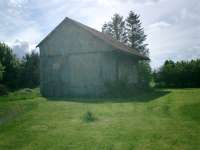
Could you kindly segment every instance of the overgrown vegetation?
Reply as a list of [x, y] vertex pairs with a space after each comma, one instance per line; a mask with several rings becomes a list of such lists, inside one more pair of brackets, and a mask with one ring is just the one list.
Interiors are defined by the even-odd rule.
[[85, 113], [84, 113], [83, 117], [83, 121], [89, 123], [89, 122], [93, 122], [95, 119], [94, 114], [93, 116], [92, 112], [88, 111]]
[[105, 97], [116, 98], [127, 98], [135, 96], [139, 94], [140, 92], [140, 94], [148, 92], [152, 92], [153, 90], [153, 89], [149, 87], [148, 88], [144, 88], [147, 87], [142, 85], [131, 83], [130, 83], [125, 79], [120, 79], [122, 80], [109, 81], [105, 82], [106, 91], [105, 93]]
[[154, 79], [158, 87], [177, 87], [181, 88], [192, 87], [200, 87], [200, 59], [196, 59], [198, 60], [184, 61], [179, 61], [175, 62], [171, 60], [167, 60], [161, 68], [154, 72]]
[[22, 60], [18, 59], [14, 54], [11, 48], [4, 43], [0, 43], [0, 83], [1, 87], [5, 87], [2, 89], [0, 87], [0, 94], [8, 93], [4, 90], [7, 89], [15, 90], [21, 88], [33, 88], [38, 86], [39, 84], [39, 54], [33, 51], [32, 53], [28, 54], [25, 55]]

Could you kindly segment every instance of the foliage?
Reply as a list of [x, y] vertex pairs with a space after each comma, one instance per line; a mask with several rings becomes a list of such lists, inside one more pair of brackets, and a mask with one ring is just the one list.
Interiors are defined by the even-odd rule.
[[112, 36], [115, 39], [123, 43], [126, 43], [127, 39], [126, 38], [125, 23], [124, 19], [123, 18], [123, 17], [118, 14], [114, 14], [110, 21], [109, 22], [104, 24], [102, 28], [102, 32]]
[[0, 61], [0, 81], [1, 81], [3, 77], [4, 67], [1, 63]]
[[126, 29], [127, 33], [128, 45], [129, 46], [133, 48], [139, 52], [139, 53], [144, 55], [147, 56], [148, 56], [149, 52], [148, 47], [147, 49], [147, 44], [144, 43], [146, 39], [147, 36], [145, 34], [141, 24], [142, 24], [140, 20], [140, 16], [135, 13], [132, 11], [130, 11], [128, 16], [126, 20]]
[[154, 72], [154, 79], [157, 85], [157, 86], [164, 87], [200, 87], [200, 59], [196, 59], [198, 60], [184, 61], [173, 62], [172, 60], [169, 60], [165, 61], [164, 65], [158, 70]]
[[[46, 99], [40, 96], [30, 97], [27, 99], [23, 99], [28, 93], [19, 91], [12, 94], [0, 97], [0, 149], [5, 150], [15, 149], [18, 150], [36, 150], [45, 149], [58, 150], [74, 149], [81, 150], [100, 149], [105, 150], [110, 149], [131, 150], [129, 149], [140, 150], [144, 149], [153, 150], [163, 149], [168, 150], [177, 150], [181, 149], [194, 150], [200, 149], [200, 120], [199, 115], [200, 101], [200, 89], [178, 89], [160, 90], [149, 93], [140, 94], [131, 98], [82, 99], [76, 102], [70, 98], [60, 100]], [[83, 122], [83, 115], [86, 111], [86, 107], [98, 119], [91, 123], [87, 123]], [[31, 95], [36, 95], [39, 89], [28, 92]], [[6, 120], [4, 119], [11, 114], [15, 115]], [[2, 98], [7, 100], [2, 102]], [[16, 95], [19, 97], [15, 100]], [[157, 94], [161, 92], [163, 94]]]
[[[144, 43], [146, 39], [147, 36], [145, 35], [144, 30], [142, 27], [142, 24], [140, 20], [140, 16], [135, 13], [132, 11], [130, 11], [128, 16], [126, 20], [126, 27], [128, 43], [129, 44], [127, 45], [136, 50], [141, 54], [145, 56], [148, 56], [149, 54], [149, 50], [146, 43]], [[146, 89], [150, 87], [150, 82], [152, 78], [151, 73], [150, 61], [147, 61], [143, 60], [138, 63], [138, 86], [140, 86], [140, 88]]]
[[0, 100], [1, 101], [11, 101], [9, 102], [13, 101], [26, 100], [28, 100], [40, 97], [40, 92], [39, 88], [33, 89], [25, 88], [23, 89], [17, 90], [13, 92], [9, 92], [6, 96], [2, 96]]
[[150, 88], [150, 83], [153, 77], [152, 78], [150, 63], [149, 65], [149, 61], [140, 61], [138, 64], [138, 84], [139, 82], [138, 86], [142, 89], [146, 89]]
[[5, 85], [1, 84], [0, 85], [0, 96], [3, 95], [4, 95], [8, 94], [9, 90], [8, 89]]
[[35, 52], [33, 52], [30, 54], [26, 54], [24, 58], [21, 60], [18, 59], [14, 54], [11, 48], [4, 43], [0, 43], [0, 79], [1, 83], [10, 89], [17, 89], [26, 87], [29, 88], [37, 87], [39, 84], [39, 54]]
[[[142, 24], [140, 20], [140, 16], [135, 13], [132, 11], [131, 10], [126, 20], [123, 20], [123, 17], [118, 14], [114, 14], [114, 15], [109, 22], [104, 24], [102, 28], [102, 32], [112, 36], [115, 39], [132, 48], [136, 50], [141, 54], [145, 56], [148, 56], [149, 54], [149, 49], [147, 48], [147, 44], [145, 43], [146, 37], [145, 32], [144, 34], [144, 29], [142, 28]], [[151, 70], [150, 66], [149, 61], [140, 61], [138, 65], [138, 74], [140, 87], [147, 88], [149, 88], [149, 86], [151, 79]]]
[[[129, 83], [127, 79], [119, 79], [121, 80], [109, 81], [105, 82], [106, 92], [105, 91], [105, 96], [118, 98], [122, 97], [125, 98], [132, 97], [140, 93], [147, 92], [151, 90], [150, 88], [146, 88], [146, 85], [144, 86], [145, 83], [138, 84], [130, 83]], [[143, 82], [147, 81], [146, 80], [145, 78]]]
[[125, 80], [120, 79], [122, 80], [109, 81], [105, 82], [106, 91], [105, 96], [114, 97], [130, 97], [130, 95], [134, 94], [132, 93], [133, 91], [133, 85], [128, 83], [128, 82], [129, 81]]
[[83, 117], [83, 121], [86, 122], [92, 122], [96, 119], [95, 118], [92, 113], [93, 112], [87, 111], [88, 112], [84, 113]]
[[[22, 69], [21, 67], [21, 85], [22, 87], [31, 88], [37, 87], [39, 84], [39, 62], [40, 64], [39, 54], [36, 52], [32, 51], [30, 54], [26, 54], [23, 58], [21, 65]], [[27, 82], [24, 82], [25, 81]]]
[[19, 78], [20, 66], [20, 62], [13, 53], [12, 49], [5, 44], [0, 42], [0, 61], [1, 63], [4, 67], [3, 77], [2, 80], [2, 84], [4, 84], [11, 88], [15, 89], [19, 87]]

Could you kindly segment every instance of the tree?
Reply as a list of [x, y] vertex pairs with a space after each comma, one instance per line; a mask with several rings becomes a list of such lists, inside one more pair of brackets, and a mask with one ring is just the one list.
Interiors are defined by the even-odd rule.
[[3, 74], [2, 83], [10, 88], [14, 89], [18, 88], [19, 82], [19, 76], [20, 62], [13, 53], [12, 49], [4, 43], [1, 43], [0, 41], [0, 61], [2, 66], [4, 66], [4, 70]]
[[39, 54], [36, 52], [32, 51], [30, 54], [27, 54], [23, 57], [21, 67], [21, 86], [24, 87], [29, 88], [33, 88], [39, 86], [39, 62], [40, 64]]
[[149, 52], [148, 47], [147, 49], [147, 44], [143, 43], [145, 42], [147, 36], [145, 35], [144, 30], [141, 25], [142, 24], [140, 20], [140, 16], [136, 14], [132, 11], [131, 10], [126, 20], [126, 26], [127, 36], [128, 42], [127, 40], [128, 46], [129, 46], [134, 49], [138, 51], [139, 53], [144, 55], [147, 56], [148, 56]]
[[140, 61], [138, 64], [138, 82], [139, 80], [138, 84], [139, 84], [138, 86], [145, 89], [148, 89], [150, 85], [150, 81], [152, 80], [151, 68], [148, 61]]
[[154, 73], [154, 77], [155, 81], [158, 86], [167, 87], [200, 87], [200, 77], [199, 79], [200, 73], [200, 60], [198, 59], [196, 60], [186, 61], [182, 61], [174, 62], [171, 60], [166, 60], [162, 67], [156, 72]]
[[[132, 11], [131, 10], [128, 16], [124, 22], [123, 17], [118, 14], [114, 14], [114, 15], [109, 22], [104, 24], [102, 28], [102, 32], [112, 36], [115, 39], [132, 48], [136, 50], [141, 54], [145, 56], [148, 56], [149, 54], [149, 50], [147, 47], [148, 44], [145, 44], [146, 36], [140, 20], [140, 16], [136, 14]], [[144, 87], [145, 88], [149, 87], [150, 79], [151, 81], [151, 68], [149, 62], [150, 61], [140, 61], [138, 64], [138, 69], [139, 85]]]
[[4, 67], [1, 63], [0, 61], [0, 81], [1, 81], [3, 77]]
[[[148, 56], [149, 54], [149, 50], [146, 46], [149, 45], [144, 43], [146, 39], [147, 36], [145, 35], [144, 30], [142, 27], [142, 24], [140, 20], [140, 16], [136, 14], [132, 11], [131, 10], [127, 18], [126, 19], [126, 26], [127, 38], [127, 42], [128, 46], [136, 50], [141, 54], [145, 56]], [[138, 64], [138, 69], [139, 85], [140, 85], [145, 88], [149, 87], [149, 84], [151, 80], [151, 68], [149, 62], [150, 61], [140, 61]]]
[[125, 28], [125, 22], [123, 18], [123, 17], [118, 14], [114, 14], [110, 21], [109, 22], [104, 24], [102, 28], [102, 32], [112, 36], [115, 39], [123, 43], [126, 43], [127, 39], [125, 38], [127, 38]]

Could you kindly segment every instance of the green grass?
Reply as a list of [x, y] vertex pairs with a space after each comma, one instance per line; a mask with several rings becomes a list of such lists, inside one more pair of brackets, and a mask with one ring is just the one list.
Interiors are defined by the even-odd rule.
[[[200, 89], [188, 89], [158, 90], [151, 93], [147, 93], [133, 98], [125, 99], [51, 99], [51, 100], [41, 97], [37, 89], [31, 90], [25, 89], [10, 94], [7, 96], [0, 97], [0, 149], [5, 150], [13, 149], [16, 150], [71, 150], [75, 149], [82, 150], [130, 150], [134, 149], [139, 150], [196, 150], [200, 149]], [[85, 116], [89, 111], [95, 119], [91, 121], [84, 121]]]

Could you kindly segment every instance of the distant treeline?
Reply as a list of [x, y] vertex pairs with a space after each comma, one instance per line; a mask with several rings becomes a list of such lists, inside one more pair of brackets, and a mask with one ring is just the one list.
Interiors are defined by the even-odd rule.
[[[10, 47], [5, 44], [0, 42], [0, 95], [5, 92], [7, 91], [7, 89], [11, 90], [15, 90], [21, 88], [33, 88], [38, 87], [40, 82], [39, 77], [39, 65], [40, 61], [39, 57], [39, 53], [32, 51], [31, 53], [27, 53], [22, 59], [18, 59]], [[173, 87], [175, 88], [200, 87], [200, 59], [196, 59], [198, 60], [185, 61], [181, 61], [175, 62], [171, 60], [166, 60], [162, 67], [152, 73], [153, 75], [153, 79], [155, 82], [157, 87], [164, 87], [168, 88]]]
[[33, 88], [39, 86], [39, 55], [37, 52], [27, 53], [22, 59], [18, 59], [10, 47], [5, 44], [0, 42], [0, 89], [1, 87], [0, 93], [3, 87], [11, 90], [15, 90], [21, 88]]
[[171, 60], [167, 60], [162, 67], [153, 73], [154, 81], [155, 81], [157, 86], [160, 87], [174, 87], [181, 88], [196, 87], [200, 87], [200, 59], [196, 59], [198, 60], [185, 61], [181, 61], [175, 62]]

